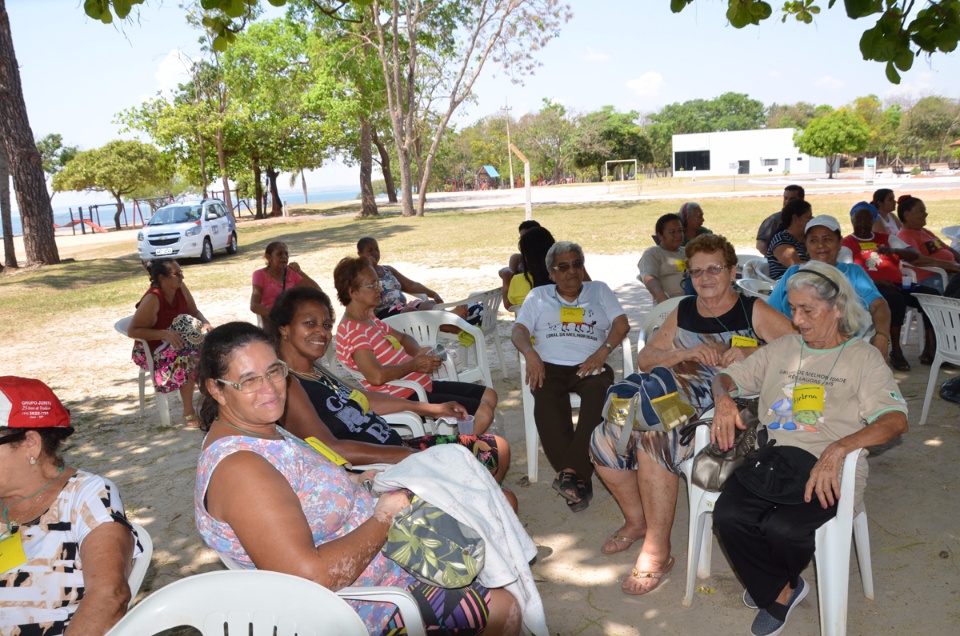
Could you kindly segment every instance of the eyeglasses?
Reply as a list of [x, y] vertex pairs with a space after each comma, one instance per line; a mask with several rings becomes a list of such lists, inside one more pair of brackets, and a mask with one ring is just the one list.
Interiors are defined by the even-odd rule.
[[584, 261], [575, 261], [569, 264], [567, 263], [562, 263], [558, 265], [550, 267], [551, 271], [557, 272], [564, 273], [572, 269], [579, 271], [583, 271], [584, 267]]
[[711, 276], [718, 276], [725, 270], [729, 268], [724, 265], [715, 264], [709, 266], [706, 268], [699, 268], [689, 269], [688, 271], [691, 277], [695, 279], [700, 278], [704, 273], [708, 273]]
[[258, 392], [262, 387], [265, 379], [276, 385], [283, 381], [288, 375], [289, 369], [286, 363], [279, 360], [276, 364], [269, 368], [265, 374], [245, 379], [238, 383], [229, 381], [224, 379], [217, 379], [217, 382], [230, 386], [242, 393], [249, 394]]
[[21, 430], [10, 434], [0, 437], [0, 445], [18, 442], [26, 438], [26, 431]]
[[378, 279], [372, 283], [359, 286], [362, 288], [377, 289], [382, 288], [383, 282]]

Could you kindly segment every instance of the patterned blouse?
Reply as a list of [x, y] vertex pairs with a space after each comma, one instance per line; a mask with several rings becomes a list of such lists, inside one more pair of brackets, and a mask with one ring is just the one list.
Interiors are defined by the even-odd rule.
[[[280, 428], [283, 439], [263, 439], [246, 436], [232, 436], [215, 440], [200, 454], [195, 491], [195, 510], [197, 527], [205, 543], [216, 552], [226, 555], [247, 569], [254, 569], [254, 565], [230, 526], [213, 518], [207, 511], [204, 501], [210, 479], [219, 462], [235, 452], [252, 451], [265, 458], [284, 476], [297, 496], [312, 533], [314, 544], [319, 545], [350, 533], [373, 515], [374, 500], [366, 490], [351, 481], [346, 472], [312, 449], [309, 445]], [[365, 586], [394, 586], [406, 588], [416, 580], [379, 552], [352, 585]], [[358, 613], [371, 634], [380, 634], [396, 610], [392, 604], [348, 601]]]
[[380, 305], [375, 309], [374, 314], [378, 315], [385, 310], [393, 308], [403, 308], [407, 303], [407, 299], [401, 290], [401, 284], [391, 270], [387, 267], [381, 266], [384, 273], [379, 279], [382, 285], [381, 298]]
[[[85, 538], [102, 523], [120, 522], [129, 528], [117, 487], [112, 481], [79, 469], [66, 483], [50, 507], [36, 519], [18, 528], [27, 562], [0, 574], [0, 634], [33, 634], [51, 636], [63, 634], [84, 596], [83, 566], [80, 549]], [[0, 530], [0, 541], [8, 539], [4, 525]], [[140, 545], [135, 545], [134, 558], [141, 553]]]

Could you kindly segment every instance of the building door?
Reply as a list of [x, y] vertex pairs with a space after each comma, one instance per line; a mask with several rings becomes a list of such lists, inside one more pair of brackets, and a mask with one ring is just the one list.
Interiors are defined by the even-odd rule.
[[785, 174], [789, 174], [790, 172], [791, 163], [791, 159], [789, 158], [785, 158], [784, 163], [784, 168]]
[[739, 160], [738, 174], [750, 174], [750, 162], [747, 160]]

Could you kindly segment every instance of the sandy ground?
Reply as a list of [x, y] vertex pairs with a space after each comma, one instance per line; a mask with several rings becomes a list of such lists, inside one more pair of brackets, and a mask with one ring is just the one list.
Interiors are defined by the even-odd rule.
[[[33, 339], [0, 347], [0, 369], [7, 373], [45, 378], [72, 409], [78, 431], [66, 452], [70, 464], [110, 477], [119, 484], [129, 515], [148, 529], [155, 543], [154, 558], [140, 597], [184, 576], [222, 568], [214, 553], [202, 544], [193, 522], [193, 488], [200, 433], [161, 427], [152, 391], [148, 387], [145, 414], [139, 415], [137, 377], [129, 358], [130, 344], [112, 329], [114, 318], [91, 310], [77, 316], [76, 327], [56, 335], [60, 347], [55, 354]], [[511, 318], [504, 311], [499, 328], [509, 367], [505, 378], [497, 367], [492, 343], [488, 349], [504, 419], [504, 432], [513, 447], [513, 467], [506, 480], [520, 500], [520, 517], [545, 554], [534, 566], [553, 635], [747, 634], [754, 613], [740, 603], [742, 589], [719, 548], [713, 551], [713, 573], [689, 609], [682, 607], [688, 511], [682, 485], [672, 538], [676, 567], [656, 592], [642, 597], [623, 596], [619, 582], [631, 571], [641, 543], [618, 555], [606, 556], [598, 550], [605, 539], [623, 520], [612, 497], [595, 481], [596, 497], [588, 510], [573, 515], [549, 486], [553, 473], [541, 450], [538, 457], [541, 478], [538, 483], [526, 484], [526, 458], [516, 352], [508, 342]], [[922, 428], [917, 425], [929, 369], [918, 364], [915, 337], [905, 351], [914, 371], [896, 374], [910, 406], [911, 432], [870, 458], [871, 476], [866, 495], [877, 600], [864, 599], [856, 563], [850, 564], [849, 634], [954, 634], [960, 631], [957, 513], [960, 508], [956, 487], [960, 442], [956, 425], [957, 406], [934, 397], [929, 422]], [[635, 329], [651, 306], [650, 297], [634, 279], [639, 254], [588, 256], [588, 268], [595, 280], [605, 280], [619, 296]], [[403, 272], [452, 298], [466, 291], [495, 286], [497, 264], [475, 269], [433, 269], [396, 261]], [[247, 290], [203, 290], [202, 310], [215, 325], [234, 319], [248, 320]], [[819, 627], [815, 572], [812, 566], [804, 576], [814, 589], [792, 616], [788, 634], [817, 634]], [[64, 256], [104, 240], [134, 240], [124, 232], [57, 240]], [[64, 356], [96, 350], [96, 358], [77, 365], [65, 364]], [[171, 408], [175, 417], [181, 412], [176, 398]], [[940, 382], [956, 372], [940, 372]], [[619, 354], [615, 354], [614, 367], [619, 370]]]

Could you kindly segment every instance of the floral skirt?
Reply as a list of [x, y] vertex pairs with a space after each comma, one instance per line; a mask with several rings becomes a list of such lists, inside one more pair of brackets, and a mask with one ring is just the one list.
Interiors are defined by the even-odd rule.
[[[196, 380], [199, 355], [199, 347], [186, 343], [184, 348], [180, 350], [175, 350], [165, 343], [152, 353], [154, 368], [153, 380], [158, 392], [165, 394], [179, 390], [183, 385]], [[134, 345], [132, 353], [132, 359], [141, 369], [148, 370], [145, 348], [141, 342], [137, 341]]]
[[458, 444], [469, 450], [484, 467], [494, 474], [498, 471], [499, 463], [499, 451], [495, 436], [491, 434], [473, 435], [463, 435], [453, 434], [451, 435], [432, 435], [404, 440], [405, 446], [419, 450], [424, 450], [434, 446], [446, 444]]

